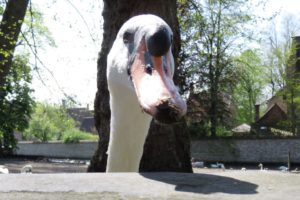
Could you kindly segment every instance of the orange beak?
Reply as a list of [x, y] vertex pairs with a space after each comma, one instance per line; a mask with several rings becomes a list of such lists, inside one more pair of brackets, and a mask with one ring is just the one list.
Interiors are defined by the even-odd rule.
[[131, 67], [130, 72], [134, 86], [139, 102], [141, 106], [142, 110], [149, 114], [159, 121], [163, 123], [171, 123], [177, 121], [186, 113], [187, 107], [185, 101], [181, 97], [178, 92], [178, 90], [174, 83], [172, 79], [173, 69], [174, 68], [172, 60], [173, 59], [170, 49], [166, 54], [162, 56], [151, 56], [147, 50], [146, 45], [144, 40], [142, 40], [138, 48], [136, 53], [135, 58]]

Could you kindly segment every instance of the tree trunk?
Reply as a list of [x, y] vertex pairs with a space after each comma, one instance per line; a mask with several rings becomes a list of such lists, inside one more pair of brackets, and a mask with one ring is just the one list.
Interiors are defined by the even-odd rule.
[[[149, 0], [145, 1], [127, 0], [115, 0], [117, 1], [104, 0], [103, 19], [104, 17], [104, 29], [102, 46], [98, 61], [97, 85], [98, 89], [94, 103], [95, 111], [95, 124], [100, 137], [98, 148], [93, 157], [90, 165], [88, 169], [89, 172], [104, 172], [106, 167], [106, 161], [107, 157], [106, 153], [108, 145], [109, 137], [110, 112], [109, 105], [109, 95], [107, 87], [106, 70], [107, 55], [113, 43], [117, 33], [123, 23], [133, 16], [140, 14], [145, 14], [149, 13], [157, 15], [161, 17], [169, 24], [173, 31], [174, 35], [174, 47], [173, 51], [175, 59], [178, 56], [180, 45], [179, 25], [177, 19], [176, 0]], [[144, 149], [144, 154], [141, 163], [140, 171], [171, 171], [192, 172], [190, 161], [190, 149], [189, 138], [185, 121], [173, 126], [162, 126], [152, 122]], [[179, 83], [178, 77], [175, 71], [175, 83]]]
[[5, 96], [4, 92], [6, 79], [8, 73], [10, 69], [12, 63], [13, 55], [21, 28], [26, 12], [29, 0], [8, 0], [6, 7], [3, 14], [2, 20], [0, 26], [0, 100]]
[[211, 102], [210, 115], [211, 128], [210, 126], [211, 136], [212, 137], [216, 137], [217, 127], [218, 123], [217, 125], [217, 106], [218, 96], [217, 92], [214, 88], [216, 87], [213, 85], [210, 92], [211, 94], [211, 100], [210, 98]]

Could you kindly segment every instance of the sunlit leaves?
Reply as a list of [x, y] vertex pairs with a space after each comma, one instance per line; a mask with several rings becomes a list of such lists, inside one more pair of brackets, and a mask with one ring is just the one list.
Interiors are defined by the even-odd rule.
[[229, 125], [221, 119], [228, 118], [221, 115], [229, 110], [229, 107], [223, 106], [223, 112], [219, 110], [221, 105], [224, 100], [224, 96], [228, 95], [230, 96], [240, 80], [239, 71], [233, 61], [241, 52], [248, 47], [244, 44], [249, 42], [253, 34], [252, 26], [255, 22], [256, 17], [253, 13], [248, 0], [203, 0], [199, 1], [191, 0], [179, 0], [179, 19], [182, 37], [182, 41], [181, 65], [185, 70], [187, 89], [190, 93], [200, 93], [204, 91], [209, 92], [210, 116], [210, 127], [222, 124]]
[[51, 140], [61, 140], [65, 134], [69, 134], [71, 132], [78, 132], [76, 133], [82, 132], [76, 128], [76, 123], [67, 113], [65, 109], [61, 107], [56, 105], [52, 105], [45, 103], [38, 103], [35, 108], [34, 112], [30, 120], [29, 127], [25, 130], [24, 135], [27, 139], [35, 140], [45, 142]]
[[234, 63], [238, 72], [239, 76], [239, 80], [234, 88], [233, 97], [236, 109], [235, 122], [237, 124], [246, 123], [250, 124], [254, 121], [254, 117], [255, 105], [263, 100], [262, 99], [264, 90], [268, 82], [266, 78], [267, 74], [267, 67], [263, 63], [262, 59], [260, 57], [261, 52], [254, 50], [246, 50], [236, 57]]
[[29, 10], [27, 10], [27, 11], [22, 28], [22, 35], [20, 36], [19, 43], [29, 45], [25, 42], [22, 42], [25, 38], [30, 39], [30, 45], [41, 48], [46, 45], [55, 46], [56, 46], [55, 42], [47, 26], [44, 25], [44, 20], [42, 12], [36, 8], [35, 9], [34, 5], [29, 5], [31, 6]]
[[14, 131], [20, 131], [24, 130], [27, 126], [34, 102], [31, 96], [32, 91], [30, 88], [31, 78], [30, 71], [30, 67], [28, 64], [28, 55], [17, 55], [14, 59], [10, 70], [6, 78], [7, 79], [2, 95], [6, 98], [2, 98], [0, 102], [0, 141], [2, 148], [7, 149], [14, 148], [16, 144], [16, 141], [13, 135]]

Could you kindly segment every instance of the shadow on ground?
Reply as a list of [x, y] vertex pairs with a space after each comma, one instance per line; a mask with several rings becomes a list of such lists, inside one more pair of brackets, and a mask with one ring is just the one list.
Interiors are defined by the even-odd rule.
[[173, 173], [141, 173], [142, 176], [149, 179], [175, 185], [175, 190], [183, 192], [189, 192], [205, 194], [217, 193], [240, 194], [257, 194], [256, 188], [257, 190], [258, 185], [228, 177], [216, 175], [202, 174]]

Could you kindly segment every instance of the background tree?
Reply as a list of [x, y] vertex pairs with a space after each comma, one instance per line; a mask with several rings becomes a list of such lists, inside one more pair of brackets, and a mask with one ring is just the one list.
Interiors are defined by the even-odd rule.
[[276, 26], [274, 24], [271, 26], [271, 30], [269, 34], [269, 51], [267, 54], [267, 62], [269, 66], [269, 83], [271, 87], [272, 95], [280, 96], [286, 101], [288, 108], [288, 120], [284, 124], [285, 128], [291, 131], [295, 134], [299, 134], [299, 130], [300, 124], [299, 120], [300, 108], [300, 101], [299, 96], [300, 98], [299, 77], [300, 79], [299, 70], [299, 63], [298, 59], [299, 53], [299, 38], [294, 36], [300, 29], [299, 24], [298, 24], [295, 16], [288, 15], [283, 19], [282, 23], [282, 27], [281, 31], [276, 30]]
[[[161, 17], [169, 24], [173, 31], [174, 35], [174, 45], [173, 49], [174, 57], [176, 58], [180, 49], [178, 21], [177, 20], [176, 1], [172, 0], [138, 1], [134, 0], [126, 1], [120, 0], [114, 1], [104, 0], [104, 7], [103, 11], [104, 25], [103, 41], [98, 61], [98, 66], [97, 85], [98, 89], [95, 100], [95, 122], [100, 138], [98, 148], [91, 161], [88, 171], [105, 171], [107, 155], [106, 154], [109, 138], [109, 128], [110, 114], [106, 75], [106, 58], [118, 31], [123, 23], [131, 17], [140, 14], [152, 13]], [[152, 122], [148, 136], [144, 148], [144, 154], [142, 158], [140, 171], [179, 171], [192, 172], [189, 153], [189, 137], [187, 131], [185, 121], [174, 126], [162, 126]], [[176, 69], [175, 82], [178, 83], [180, 79], [178, 76], [178, 69]]]
[[[198, 93], [204, 90], [209, 94], [209, 123], [211, 136], [216, 136], [218, 126], [225, 123], [221, 120], [227, 118], [221, 115], [226, 112], [220, 112], [225, 95], [232, 93], [232, 87], [237, 79], [237, 75], [233, 63], [233, 58], [243, 47], [245, 39], [249, 38], [252, 34], [247, 27], [252, 20], [250, 13], [249, 7], [247, 7], [248, 0], [207, 0], [203, 1], [185, 0], [180, 1], [180, 20], [183, 36], [183, 58], [189, 57], [182, 62], [185, 67], [188, 87], [193, 86], [189, 93]], [[223, 107], [223, 111], [228, 108]]]
[[266, 87], [268, 82], [266, 81], [268, 67], [263, 64], [263, 59], [259, 56], [261, 52], [254, 50], [247, 50], [243, 52], [242, 51], [241, 55], [236, 58], [234, 63], [239, 74], [238, 79], [239, 80], [234, 88], [233, 96], [235, 107], [235, 122], [237, 126], [242, 123], [246, 123], [251, 124], [255, 121], [255, 105], [263, 101], [261, 100], [267, 97], [263, 96], [263, 91]]
[[37, 69], [29, 65], [29, 54], [27, 50], [21, 48], [17, 51], [14, 50], [18, 47], [25, 46], [35, 53], [37, 52], [36, 48], [40, 48], [43, 42], [39, 39], [47, 38], [47, 44], [52, 42], [49, 32], [42, 22], [42, 14], [33, 8], [29, 0], [20, 1], [14, 0], [0, 1], [0, 13], [2, 16], [2, 20], [0, 26], [0, 108], [0, 136], [2, 151], [3, 152], [11, 151], [16, 145], [16, 141], [13, 132], [16, 131], [22, 131], [27, 127], [31, 112], [34, 104], [32, 96], [31, 83], [31, 76], [32, 68]]
[[0, 100], [5, 97], [4, 86], [6, 81], [6, 77], [9, 72], [12, 62], [14, 52], [18, 39], [21, 29], [22, 24], [25, 16], [29, 0], [20, 1], [16, 0], [8, 0], [3, 14], [2, 19], [0, 26], [0, 64]]
[[30, 92], [29, 83], [31, 82], [30, 69], [27, 64], [28, 58], [26, 55], [13, 58], [14, 51], [20, 34], [21, 28], [26, 12], [29, 0], [20, 1], [14, 0], [9, 0], [2, 6], [6, 6], [2, 14], [2, 18], [0, 26], [0, 144], [1, 146], [0, 153], [5, 153], [10, 152], [16, 147], [16, 141], [13, 134], [14, 130], [23, 130], [27, 125], [28, 118], [31, 111], [31, 106], [33, 102], [30, 96]]
[[32, 111], [32, 107], [34, 102], [31, 96], [31, 91], [30, 86], [31, 82], [30, 67], [28, 64], [28, 56], [24, 55], [17, 55], [14, 59], [10, 68], [6, 76], [6, 81], [4, 86], [6, 95], [1, 99], [0, 104], [0, 153], [10, 153], [16, 146], [16, 140], [14, 136], [14, 131], [23, 131], [28, 125], [29, 118]]

